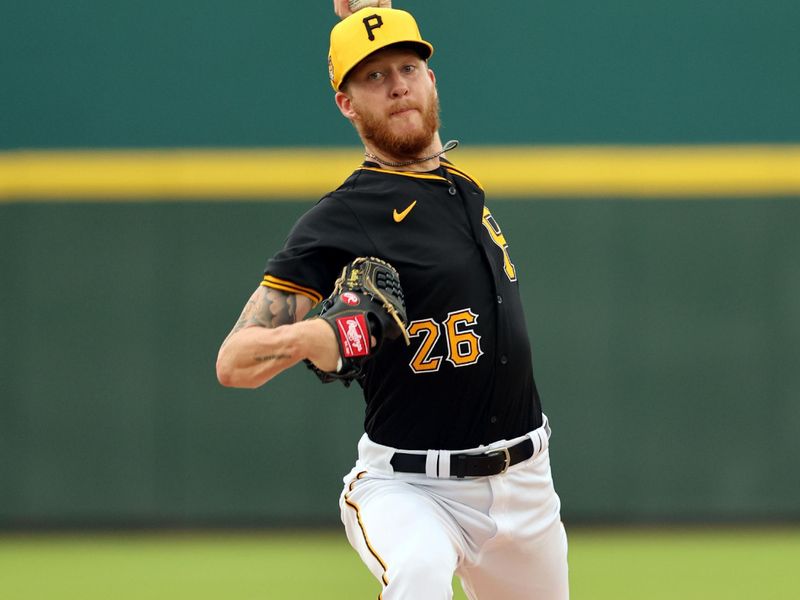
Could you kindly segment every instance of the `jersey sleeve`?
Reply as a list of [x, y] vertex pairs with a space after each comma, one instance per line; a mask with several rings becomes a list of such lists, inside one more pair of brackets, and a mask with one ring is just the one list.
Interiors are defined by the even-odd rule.
[[282, 249], [267, 262], [261, 285], [306, 296], [316, 304], [331, 293], [336, 279], [345, 265], [357, 256], [374, 253], [372, 245], [366, 237], [356, 217], [342, 200], [329, 196], [323, 199], [299, 219], [290, 232]]

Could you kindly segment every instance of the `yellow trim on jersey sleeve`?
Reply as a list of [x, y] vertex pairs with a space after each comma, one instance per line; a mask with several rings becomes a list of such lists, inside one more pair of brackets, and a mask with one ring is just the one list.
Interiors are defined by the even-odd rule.
[[304, 287], [287, 280], [280, 279], [270, 275], [265, 275], [260, 285], [305, 296], [312, 300], [316, 304], [320, 302], [323, 298], [321, 294], [312, 288]]

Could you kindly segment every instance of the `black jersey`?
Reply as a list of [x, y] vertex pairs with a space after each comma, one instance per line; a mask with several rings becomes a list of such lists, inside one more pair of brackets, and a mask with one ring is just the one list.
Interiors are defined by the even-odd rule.
[[445, 160], [437, 170], [423, 173], [389, 171], [367, 161], [335, 191], [325, 197], [295, 223], [283, 249], [267, 262], [263, 285], [306, 295], [316, 302], [329, 294], [343, 266], [357, 256], [376, 256], [396, 267], [406, 299], [411, 345], [406, 347], [402, 339], [386, 342], [374, 358], [366, 362], [362, 386], [366, 402], [365, 431], [377, 443], [404, 449], [464, 449], [521, 435], [542, 425], [540, 403], [532, 372], [531, 353], [515, 269], [502, 231], [486, 206], [483, 190], [477, 181]]

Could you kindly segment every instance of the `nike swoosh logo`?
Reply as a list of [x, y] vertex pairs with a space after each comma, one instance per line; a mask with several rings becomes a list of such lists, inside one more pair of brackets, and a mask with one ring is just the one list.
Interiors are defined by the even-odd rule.
[[415, 200], [405, 209], [401, 212], [398, 212], [396, 208], [393, 211], [393, 218], [396, 223], [402, 222], [411, 211], [414, 207], [418, 201]]

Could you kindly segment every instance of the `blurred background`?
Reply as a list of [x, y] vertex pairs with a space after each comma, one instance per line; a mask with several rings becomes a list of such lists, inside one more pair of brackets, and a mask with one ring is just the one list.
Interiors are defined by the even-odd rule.
[[[329, 30], [336, 20], [327, 1], [302, 5], [250, 1], [0, 1], [0, 560], [22, 556], [14, 544], [32, 532], [254, 530], [263, 532], [337, 528], [340, 481], [353, 462], [364, 408], [357, 390], [321, 384], [299, 366], [259, 391], [222, 389], [214, 376], [215, 353], [293, 222], [362, 161], [357, 137], [333, 104], [326, 63]], [[575, 557], [587, 556], [596, 526], [613, 534], [622, 526], [745, 526], [795, 532], [788, 556], [800, 559], [800, 223], [800, 4], [793, 0], [642, 0], [487, 3], [407, 0], [394, 5], [413, 12], [431, 43], [443, 113], [442, 138], [462, 141], [449, 157], [481, 180], [519, 272], [538, 385], [553, 428], [552, 464]], [[572, 562], [573, 574], [600, 599], [589, 563]], [[6, 589], [7, 597], [49, 597], [22, 587]], [[313, 597], [299, 592], [234, 597]], [[796, 598], [784, 587], [768, 598]]]

